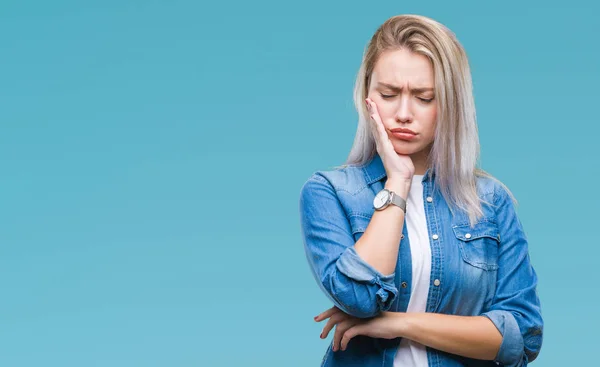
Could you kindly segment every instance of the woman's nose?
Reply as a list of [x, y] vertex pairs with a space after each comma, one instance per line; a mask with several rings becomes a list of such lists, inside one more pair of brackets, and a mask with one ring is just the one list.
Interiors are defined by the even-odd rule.
[[396, 112], [396, 120], [400, 122], [411, 122], [413, 117], [412, 115], [409, 97], [405, 97], [403, 96], [400, 100], [398, 108]]

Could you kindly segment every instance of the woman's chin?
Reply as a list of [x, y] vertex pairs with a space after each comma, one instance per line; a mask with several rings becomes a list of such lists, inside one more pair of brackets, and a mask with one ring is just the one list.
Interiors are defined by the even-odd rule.
[[393, 144], [396, 153], [404, 155], [410, 155], [414, 154], [417, 150], [413, 147], [407, 146], [404, 144]]

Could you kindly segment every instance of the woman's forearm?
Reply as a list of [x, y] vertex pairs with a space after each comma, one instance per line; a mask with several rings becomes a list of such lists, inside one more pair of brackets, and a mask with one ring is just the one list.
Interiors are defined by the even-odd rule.
[[495, 359], [502, 342], [502, 336], [493, 323], [486, 316], [461, 316], [431, 313], [398, 313], [398, 336], [404, 337], [424, 345], [450, 353], [476, 359], [489, 360]]
[[[364, 233], [354, 246], [357, 253], [362, 259], [378, 271], [384, 275], [389, 275], [395, 272], [398, 255], [399, 247], [404, 224], [404, 211], [395, 205], [391, 204], [388, 207], [380, 211], [376, 210], [373, 214], [371, 220]], [[387, 180], [385, 187], [406, 200], [410, 187], [411, 182], [403, 181], [397, 181]]]

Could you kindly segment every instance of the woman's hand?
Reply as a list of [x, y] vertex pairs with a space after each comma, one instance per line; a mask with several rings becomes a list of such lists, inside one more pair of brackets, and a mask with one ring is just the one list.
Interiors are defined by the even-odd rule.
[[405, 181], [410, 183], [415, 171], [414, 165], [410, 156], [397, 153], [394, 148], [379, 114], [377, 106], [369, 97], [365, 100], [370, 116], [371, 129], [376, 145], [377, 151], [383, 162], [388, 178], [397, 181]]
[[400, 320], [401, 314], [392, 312], [383, 312], [372, 318], [364, 319], [354, 317], [345, 313], [335, 306], [315, 317], [315, 321], [319, 322], [328, 318], [329, 319], [322, 331], [321, 336], [322, 339], [326, 338], [331, 329], [336, 326], [332, 347], [333, 351], [341, 350], [345, 350], [349, 342], [354, 336], [361, 335], [377, 338], [393, 339], [400, 336], [399, 333]]

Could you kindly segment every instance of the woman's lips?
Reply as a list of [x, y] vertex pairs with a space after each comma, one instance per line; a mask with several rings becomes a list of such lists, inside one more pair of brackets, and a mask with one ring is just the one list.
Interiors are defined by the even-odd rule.
[[412, 140], [416, 138], [417, 134], [408, 129], [394, 129], [390, 130], [390, 132], [393, 136], [399, 139], [408, 141]]

